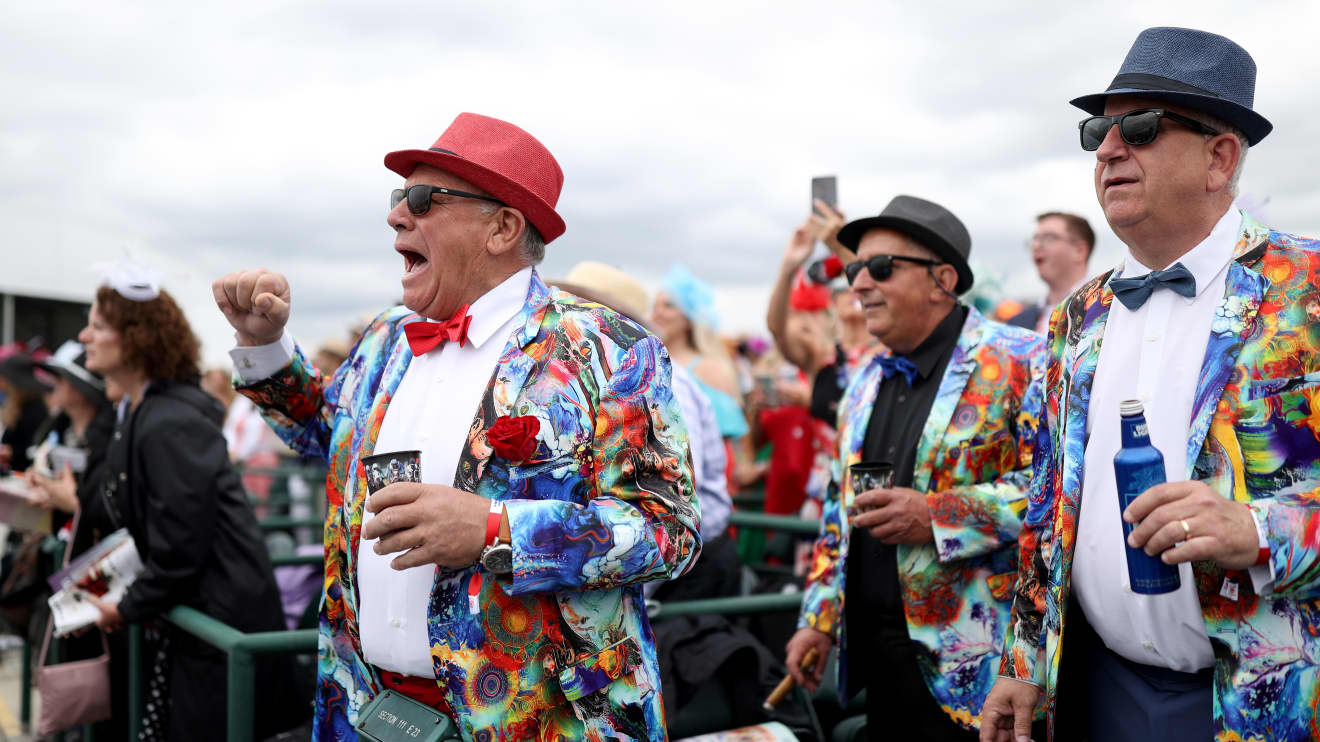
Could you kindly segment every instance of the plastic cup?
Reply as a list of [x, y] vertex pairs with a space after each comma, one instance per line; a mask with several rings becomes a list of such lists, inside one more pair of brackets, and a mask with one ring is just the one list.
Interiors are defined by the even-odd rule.
[[888, 462], [860, 462], [850, 467], [853, 489], [854, 494], [859, 494], [868, 490], [888, 488], [892, 486], [893, 478], [893, 466]]
[[417, 483], [421, 482], [420, 451], [415, 450], [379, 453], [361, 459], [369, 493], [373, 494], [384, 487], [397, 482], [410, 482]]

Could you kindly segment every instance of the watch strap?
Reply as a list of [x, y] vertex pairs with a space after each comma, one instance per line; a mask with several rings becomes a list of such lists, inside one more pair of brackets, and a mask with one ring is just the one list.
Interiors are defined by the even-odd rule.
[[501, 502], [492, 499], [487, 519], [487, 524], [484, 544], [487, 546], [493, 546], [498, 542], [501, 522], [503, 517], [504, 508]]
[[[503, 505], [498, 501], [492, 499], [488, 514], [483, 553], [484, 558], [485, 551], [497, 544], [499, 540], [499, 533], [504, 511]], [[480, 612], [479, 598], [481, 591], [483, 578], [480, 568], [480, 556], [477, 569], [469, 580], [468, 593], [468, 606], [470, 614], [476, 614]]]

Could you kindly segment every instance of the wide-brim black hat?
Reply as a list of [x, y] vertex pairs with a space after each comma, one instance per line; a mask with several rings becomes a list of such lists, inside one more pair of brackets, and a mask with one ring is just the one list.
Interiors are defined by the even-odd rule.
[[60, 353], [34, 365], [68, 382], [83, 396], [89, 401], [95, 404], [103, 402], [106, 398], [104, 377], [85, 368], [86, 352], [79, 352], [76, 356], [70, 359], [62, 357]]
[[881, 228], [894, 230], [910, 237], [934, 252], [942, 259], [955, 267], [958, 278], [954, 293], [963, 294], [973, 285], [974, 277], [968, 262], [971, 244], [970, 236], [964, 225], [952, 212], [936, 203], [913, 196], [899, 195], [890, 201], [879, 215], [855, 220], [845, 225], [836, 236], [839, 242], [856, 253], [861, 237], [869, 230]]
[[1235, 42], [1222, 36], [1198, 30], [1172, 27], [1157, 27], [1145, 30], [1138, 36], [1118, 72], [1106, 91], [1072, 99], [1071, 104], [1093, 115], [1103, 115], [1106, 98], [1112, 95], [1125, 95], [1167, 101], [1205, 112], [1242, 130], [1251, 145], [1255, 145], [1272, 131], [1272, 123], [1253, 110], [1256, 65], [1249, 53]]
[[44, 393], [50, 391], [50, 386], [37, 377], [33, 372], [35, 365], [31, 357], [24, 354], [13, 354], [0, 361], [0, 376], [4, 377], [12, 387], [21, 392], [32, 393]]

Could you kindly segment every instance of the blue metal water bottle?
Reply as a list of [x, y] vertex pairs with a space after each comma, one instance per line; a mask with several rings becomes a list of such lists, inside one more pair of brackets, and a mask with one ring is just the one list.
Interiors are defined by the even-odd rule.
[[[1151, 445], [1142, 403], [1138, 400], [1127, 400], [1120, 403], [1122, 445], [1114, 460], [1114, 464], [1120, 512], [1126, 509], [1137, 497], [1150, 488], [1166, 481], [1164, 462], [1161, 452]], [[1174, 591], [1181, 587], [1178, 566], [1164, 564], [1158, 556], [1150, 557], [1142, 549], [1134, 549], [1127, 545], [1127, 538], [1134, 528], [1133, 524], [1123, 521], [1123, 536], [1131, 588], [1134, 592], [1142, 594], [1160, 594]]]

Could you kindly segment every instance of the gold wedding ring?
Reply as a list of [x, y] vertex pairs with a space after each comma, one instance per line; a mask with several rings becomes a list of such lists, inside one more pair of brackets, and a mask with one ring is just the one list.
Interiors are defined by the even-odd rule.
[[1180, 519], [1179, 522], [1182, 527], [1184, 531], [1184, 542], [1191, 538], [1191, 530], [1186, 520], [1184, 519]]

